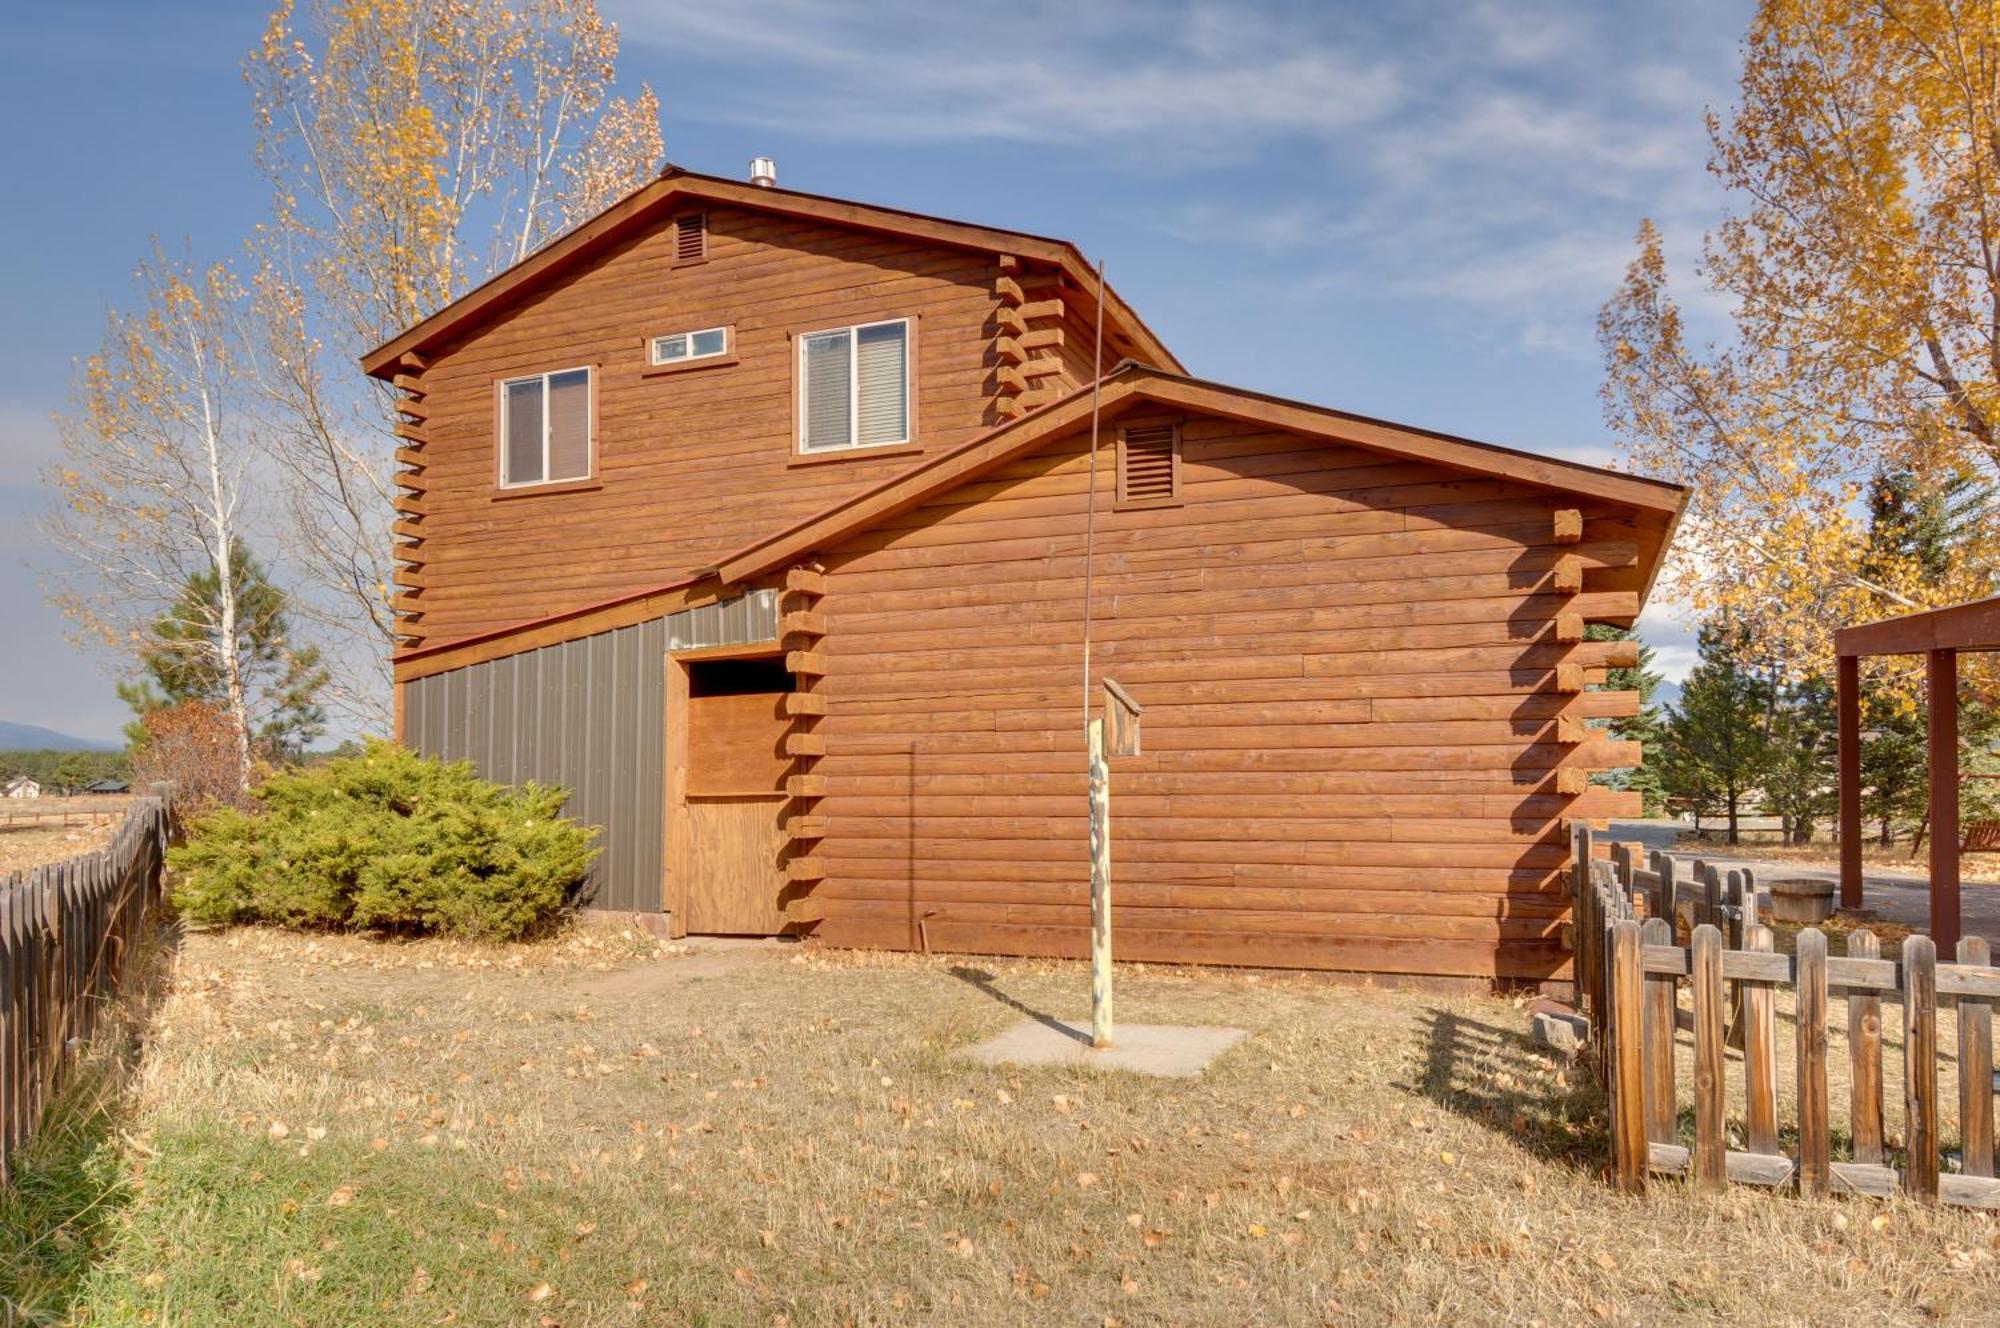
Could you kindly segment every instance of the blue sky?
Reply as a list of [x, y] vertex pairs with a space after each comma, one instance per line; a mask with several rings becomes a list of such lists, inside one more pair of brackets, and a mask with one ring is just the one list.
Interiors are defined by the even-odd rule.
[[[1684, 270], [1722, 202], [1704, 171], [1703, 109], [1728, 106], [1750, 0], [1690, 0], [1644, 7], [1571, 0], [1401, 4], [1045, 3], [982, 4], [745, 0], [719, 5], [599, 0], [624, 35], [620, 84], [650, 83], [661, 96], [669, 157], [692, 168], [735, 176], [756, 153], [777, 158], [781, 184], [1076, 239], [1196, 374], [1528, 449], [1602, 462], [1614, 454], [1597, 403], [1594, 312], [1622, 273], [1640, 217], [1654, 216]], [[17, 130], [0, 150], [0, 177], [13, 183], [0, 222], [0, 606], [10, 636], [0, 662], [0, 717], [110, 739], [124, 718], [103, 660], [74, 652], [33, 571], [49, 557], [31, 527], [72, 357], [92, 349], [152, 235], [204, 257], [231, 257], [262, 210], [239, 60], [261, 30], [265, 3], [71, 1], [15, 14], [0, 54], [0, 115]], [[1644, 623], [1670, 674], [1690, 663], [1685, 632], [1662, 605]]]

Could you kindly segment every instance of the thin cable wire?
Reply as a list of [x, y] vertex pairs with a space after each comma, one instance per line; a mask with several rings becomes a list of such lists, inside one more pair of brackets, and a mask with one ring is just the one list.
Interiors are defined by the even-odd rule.
[[1099, 430], [1105, 285], [1103, 259], [1097, 264], [1097, 288], [1091, 405], [1090, 458], [1086, 534], [1084, 592], [1083, 600], [1082, 707], [1084, 726], [1087, 734], [1090, 715], [1091, 636], [1094, 569], [1094, 537], [1098, 468]]

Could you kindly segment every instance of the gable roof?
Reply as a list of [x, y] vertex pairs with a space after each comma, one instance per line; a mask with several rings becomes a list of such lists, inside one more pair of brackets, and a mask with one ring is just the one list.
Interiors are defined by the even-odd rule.
[[[1683, 486], [1276, 397], [1127, 361], [1115, 367], [1096, 383], [1099, 412], [1108, 417], [1141, 401], [1272, 426], [1305, 436], [1570, 493], [1599, 498], [1658, 513], [1668, 520], [1658, 557], [1690, 495]], [[725, 583], [735, 583], [772, 571], [996, 467], [1089, 420], [1093, 385], [1086, 385], [1070, 395], [997, 427], [797, 524], [722, 558], [712, 570]]]
[[[1096, 270], [1076, 246], [1067, 241], [935, 217], [902, 210], [704, 175], [669, 165], [658, 178], [366, 354], [360, 359], [365, 372], [379, 378], [392, 378], [405, 354], [420, 355], [471, 325], [552, 284], [570, 270], [689, 201], [738, 207], [893, 235], [950, 247], [1011, 255], [1059, 267], [1089, 302], [1097, 286]], [[1105, 287], [1106, 341], [1124, 354], [1179, 371], [1182, 365], [1115, 291]]]
[[712, 566], [612, 599], [396, 655], [398, 677], [421, 676], [515, 651], [495, 646], [511, 640], [521, 649], [589, 635], [697, 602], [723, 597], [729, 587], [775, 572], [1089, 423], [1094, 389], [1103, 419], [1147, 403], [1263, 424], [1314, 438], [1629, 506], [1653, 518], [1643, 536], [1640, 554], [1649, 592], [1690, 494], [1684, 486], [1284, 399], [1127, 361], [1061, 399], [998, 425], [813, 515], [725, 555]]

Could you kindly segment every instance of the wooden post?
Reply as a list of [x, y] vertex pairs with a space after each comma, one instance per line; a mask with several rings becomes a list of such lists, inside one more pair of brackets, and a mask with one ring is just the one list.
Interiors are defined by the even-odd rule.
[[1903, 954], [1907, 1162], [1904, 1181], [1909, 1195], [1922, 1202], [1935, 1202], [1938, 1196], [1940, 1167], [1938, 1125], [1936, 1038], [1936, 946], [1931, 938], [1919, 934], [1906, 937]]
[[1092, 940], [1091, 944], [1092, 1046], [1100, 1050], [1112, 1046], [1114, 1028], [1111, 962], [1112, 958], [1110, 875], [1110, 795], [1107, 762], [1104, 745], [1104, 719], [1100, 714], [1088, 720], [1091, 875]]
[[1609, 1061], [1606, 1077], [1611, 1099], [1614, 1172], [1619, 1189], [1631, 1194], [1644, 1193], [1649, 1155], [1643, 1064], [1641, 930], [1639, 923], [1623, 918], [1612, 925], [1607, 1029]]
[[1926, 653], [1927, 742], [1930, 820], [1929, 868], [1930, 935], [1940, 952], [1954, 954], [1960, 934], [1958, 705], [1957, 698], [1957, 652], [1951, 649], [1935, 649]]
[[[1756, 1154], [1778, 1154], [1774, 993], [1768, 982], [1739, 982], [1737, 990], [1741, 999], [1746, 1093], [1748, 1150]], [[1749, 952], [1769, 954], [1774, 950], [1774, 936], [1769, 928], [1752, 923], [1746, 930], [1745, 947]]]
[[1863, 904], [1862, 852], [1859, 658], [1843, 655], [1837, 659], [1838, 801], [1838, 830], [1840, 865], [1840, 906], [1844, 909], [1859, 909]]
[[1828, 1109], [1827, 1041], [1827, 945], [1825, 935], [1814, 927], [1800, 932], [1795, 941], [1797, 1004], [1797, 1057], [1799, 1133], [1798, 1175], [1801, 1193], [1808, 1195], [1824, 1194], [1829, 1187], [1831, 1172]]
[[[1992, 998], [1962, 994], [1957, 997], [1962, 1173], [1969, 1176], [1990, 1177], [1994, 1176]], [[1990, 948], [1984, 937], [1966, 937], [1958, 943], [1957, 958], [1958, 964], [1985, 967], [1991, 964]]]
[[1695, 1053], [1694, 1061], [1695, 1139], [1692, 1176], [1699, 1187], [1720, 1188], [1726, 1184], [1724, 1012], [1721, 933], [1713, 926], [1705, 923], [1695, 929], [1692, 939], [1690, 970], [1692, 982]]
[[[1873, 989], [1850, 989], [1847, 998], [1851, 1071], [1850, 1120], [1855, 1162], [1878, 1165], [1883, 1161], [1884, 1122], [1881, 1023], [1881, 998]], [[1849, 934], [1846, 953], [1852, 958], [1873, 960], [1879, 957], [1879, 942], [1871, 932], [1860, 929]]]
[[[1676, 979], [1672, 976], [1658, 974], [1645, 976], [1645, 1085], [1648, 1140], [1653, 1143], [1675, 1144], [1677, 1133], [1677, 1108], [1675, 1075]], [[1647, 945], [1673, 945], [1673, 924], [1664, 917], [1647, 918], [1641, 929], [1641, 942]]]

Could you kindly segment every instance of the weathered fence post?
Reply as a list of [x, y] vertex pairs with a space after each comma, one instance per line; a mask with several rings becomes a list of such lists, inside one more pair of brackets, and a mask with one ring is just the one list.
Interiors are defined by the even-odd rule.
[[1940, 1169], [1937, 1100], [1936, 1025], [1936, 946], [1930, 937], [1918, 934], [1906, 937], [1903, 953], [1904, 979], [1907, 1165], [1905, 1171], [1905, 1187], [1912, 1197], [1923, 1202], [1937, 1201]]
[[[1881, 1047], [1881, 998], [1873, 989], [1854, 988], [1847, 995], [1851, 1075], [1850, 1080], [1850, 1124], [1855, 1162], [1879, 1166], [1883, 1160], [1884, 1119]], [[1849, 933], [1846, 950], [1849, 958], [1872, 960], [1879, 958], [1879, 943], [1872, 933], [1864, 929]]]
[[[1774, 990], [1764, 981], [1737, 983], [1742, 1012], [1746, 1099], [1746, 1131], [1748, 1151], [1760, 1154], [1778, 1154]], [[1774, 937], [1769, 928], [1752, 923], [1746, 929], [1746, 949], [1753, 953], [1771, 954], [1774, 950]]]
[[1797, 1002], [1797, 1061], [1799, 1129], [1798, 1175], [1800, 1192], [1809, 1195], [1824, 1194], [1829, 1187], [1831, 1171], [1828, 1102], [1827, 1031], [1828, 972], [1826, 936], [1817, 929], [1809, 928], [1798, 934], [1795, 944]]
[[1614, 1172], [1619, 1188], [1629, 1194], [1643, 1194], [1649, 1156], [1643, 1059], [1641, 925], [1630, 919], [1621, 919], [1612, 924], [1607, 1033], [1607, 1083], [1611, 1107]]
[[1706, 922], [1695, 929], [1692, 939], [1690, 969], [1693, 992], [1695, 1135], [1692, 1173], [1697, 1186], [1720, 1189], [1726, 1182], [1726, 1142], [1724, 1132], [1725, 1087], [1724, 1080], [1724, 1004], [1721, 932]]
[[[1957, 1017], [1962, 1153], [1961, 1172], [1967, 1176], [1994, 1177], [1992, 998], [1961, 993], [1957, 998]], [[1959, 964], [1983, 967], [1991, 965], [1990, 944], [1982, 937], [1964, 937], [1958, 942], [1957, 957]]]
[[[1676, 980], [1672, 975], [1647, 975], [1644, 979], [1644, 1039], [1646, 1078], [1647, 1137], [1650, 1143], [1675, 1144], [1677, 1134], [1677, 1106], [1675, 1076]], [[1643, 945], [1672, 945], [1674, 929], [1669, 919], [1657, 916], [1647, 919], [1640, 929]]]

